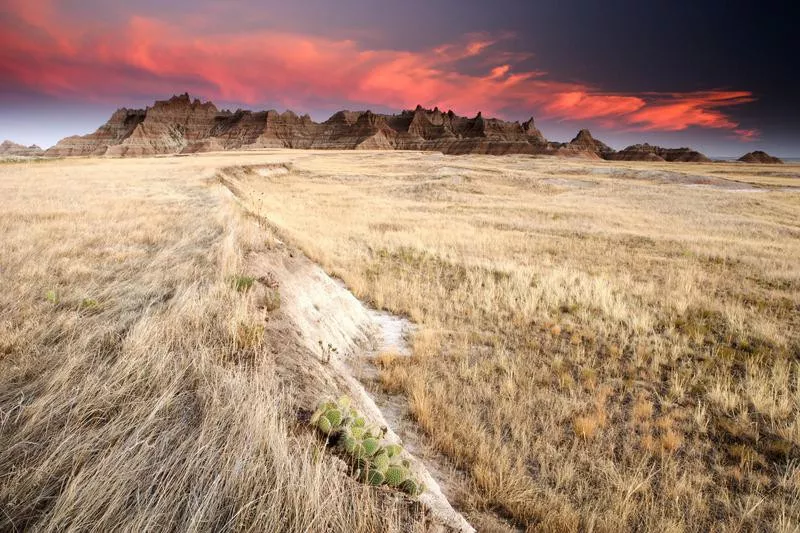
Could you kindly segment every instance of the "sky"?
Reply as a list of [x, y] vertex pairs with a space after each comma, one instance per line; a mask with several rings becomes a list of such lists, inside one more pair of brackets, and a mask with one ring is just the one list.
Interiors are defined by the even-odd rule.
[[143, 107], [184, 91], [225, 108], [294, 110], [322, 121], [338, 109], [370, 109], [377, 112], [395, 112], [421, 104], [470, 116], [477, 114], [522, 121], [532, 117], [549, 140], [566, 141], [587, 126], [596, 137], [616, 148], [643, 141], [666, 146], [691, 146], [713, 156], [736, 156], [758, 148], [783, 157], [800, 157], [800, 58], [788, 2], [577, 0], [412, 0], [380, 2], [376, 0], [137, 0], [1, 0], [0, 5], [0, 138], [48, 147], [64, 136], [93, 132], [118, 107]]

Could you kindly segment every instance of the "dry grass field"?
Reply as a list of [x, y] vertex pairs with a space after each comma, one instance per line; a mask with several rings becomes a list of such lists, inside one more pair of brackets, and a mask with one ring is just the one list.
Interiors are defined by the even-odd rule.
[[0, 165], [0, 530], [419, 531], [429, 528], [417, 507], [382, 491], [370, 490], [342, 474], [297, 420], [299, 374], [284, 362], [308, 356], [279, 324], [265, 331], [251, 297], [232, 288], [231, 279], [248, 271], [248, 257], [272, 253], [278, 239], [295, 245], [372, 306], [406, 316], [417, 324], [411, 357], [381, 356], [380, 387], [403, 397], [431, 447], [444, 455], [463, 476], [454, 502], [480, 530], [603, 531], [798, 531], [800, 527], [800, 187], [800, 168], [733, 165], [615, 163], [527, 157], [445, 157], [436, 153], [282, 152], [119, 160], [82, 159]]
[[[0, 165], [0, 500], [0, 531], [414, 531], [423, 528], [414, 511], [350, 479], [321, 457], [321, 447], [306, 431], [296, 432], [294, 383], [277, 378], [278, 356], [266, 348], [250, 298], [231, 288], [230, 278], [242, 272], [245, 256], [270, 247], [273, 238], [244, 215], [228, 192], [213, 179], [215, 169], [231, 159], [78, 160]], [[293, 357], [300, 349], [280, 340]]]
[[227, 171], [245, 204], [375, 307], [405, 315], [420, 325], [410, 358], [384, 357], [381, 383], [386, 390], [402, 392], [432, 444], [467, 475], [458, 503], [478, 525], [481, 513], [490, 511], [505, 518], [507, 526], [550, 531], [739, 531], [797, 531], [800, 526], [800, 188], [800, 168], [724, 164], [683, 164], [613, 163], [519, 157], [444, 157], [436, 154], [352, 153], [298, 156], [284, 169], [239, 168]]

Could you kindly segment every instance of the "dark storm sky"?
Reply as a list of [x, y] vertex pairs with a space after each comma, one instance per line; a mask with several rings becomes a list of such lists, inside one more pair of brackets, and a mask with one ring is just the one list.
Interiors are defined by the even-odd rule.
[[800, 107], [796, 102], [800, 77], [800, 49], [788, 2], [584, 1], [561, 2], [440, 0], [392, 2], [360, 0], [270, 2], [254, 0], [209, 1], [3, 0], [0, 6], [0, 138], [50, 145], [63, 135], [93, 131], [117, 107], [141, 106], [183, 91], [228, 107], [295, 109], [321, 119], [340, 108], [394, 111], [419, 104], [517, 120], [533, 115], [548, 139], [569, 140], [581, 126], [617, 148], [642, 140], [670, 146], [691, 145], [713, 155], [736, 155], [758, 148], [785, 156], [800, 156]]

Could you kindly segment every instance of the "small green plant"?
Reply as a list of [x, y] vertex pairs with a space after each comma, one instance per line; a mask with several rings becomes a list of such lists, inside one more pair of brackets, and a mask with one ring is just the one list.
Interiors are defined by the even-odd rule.
[[322, 359], [326, 364], [330, 362], [332, 355], [338, 353], [338, 349], [330, 343], [324, 344], [322, 340], [318, 341], [322, 355]]
[[54, 290], [48, 290], [45, 294], [45, 298], [49, 303], [54, 304], [58, 304], [59, 302], [59, 298], [58, 293]]
[[234, 276], [231, 281], [231, 284], [237, 292], [246, 292], [250, 290], [255, 282], [255, 278], [248, 276], [241, 276]]
[[414, 478], [410, 470], [410, 461], [402, 458], [403, 448], [399, 444], [387, 443], [381, 440], [386, 432], [386, 428], [376, 428], [367, 426], [366, 419], [351, 407], [349, 398], [343, 397], [336, 401], [325, 401], [320, 403], [310, 420], [311, 425], [325, 435], [328, 443], [336, 447], [340, 454], [344, 455], [351, 469], [351, 473], [362, 482], [374, 486], [384, 485], [401, 490], [412, 496], [417, 496], [425, 490], [424, 485]]
[[80, 308], [85, 309], [93, 309], [98, 307], [99, 303], [96, 299], [88, 298], [84, 298], [81, 302]]

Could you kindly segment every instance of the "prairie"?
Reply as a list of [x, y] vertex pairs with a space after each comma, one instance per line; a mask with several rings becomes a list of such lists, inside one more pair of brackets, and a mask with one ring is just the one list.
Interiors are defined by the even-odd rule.
[[[228, 170], [244, 203], [372, 306], [406, 316], [420, 325], [410, 358], [384, 356], [380, 387], [404, 394], [415, 422], [424, 430], [433, 449], [445, 455], [465, 478], [457, 502], [479, 528], [614, 531], [796, 530], [800, 525], [800, 195], [797, 167], [760, 167], [751, 165], [614, 163], [522, 157], [444, 157], [433, 154], [350, 153], [296, 157], [284, 173], [249, 167]], [[483, 520], [486, 513], [501, 517], [505, 526]]]
[[142, 159], [70, 159], [34, 164], [13, 162], [0, 168], [0, 530], [155, 530], [436, 531], [417, 504], [385, 490], [369, 489], [344, 474], [297, 414], [318, 396], [338, 394], [342, 382], [318, 377], [327, 370], [297, 337], [286, 298], [265, 310], [235, 281], [257, 275], [253, 264], [291, 264], [282, 243], [295, 246], [371, 306], [410, 318], [416, 325], [410, 357], [382, 354], [373, 388], [402, 397], [431, 454], [440, 454], [456, 474], [450, 498], [478, 530], [583, 531], [796, 531], [800, 526], [800, 173], [798, 166], [618, 163], [528, 157], [444, 156], [432, 153], [276, 151]]

